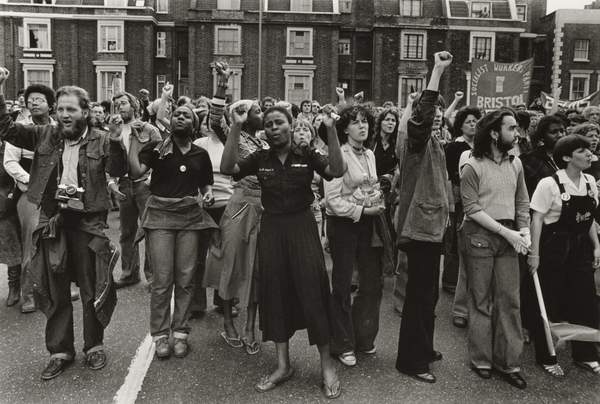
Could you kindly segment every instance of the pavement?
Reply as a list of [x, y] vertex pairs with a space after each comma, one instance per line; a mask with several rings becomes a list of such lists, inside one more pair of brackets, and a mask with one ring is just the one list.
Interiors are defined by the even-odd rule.
[[[563, 380], [552, 379], [534, 364], [532, 346], [525, 346], [522, 371], [530, 387], [519, 391], [495, 376], [490, 380], [481, 380], [469, 369], [466, 345], [466, 331], [452, 326], [450, 310], [453, 296], [441, 291], [436, 315], [435, 347], [444, 354], [444, 359], [431, 367], [439, 382], [431, 385], [416, 381], [397, 372], [394, 368], [401, 316], [393, 310], [392, 291], [393, 279], [386, 279], [375, 355], [359, 355], [357, 367], [347, 368], [337, 365], [343, 391], [338, 403], [600, 403], [600, 378], [585, 372], [572, 364], [568, 349], [558, 350], [559, 360], [567, 375]], [[56, 379], [44, 382], [39, 377], [49, 358], [44, 345], [45, 317], [39, 312], [25, 315], [20, 313], [19, 306], [8, 308], [3, 305], [7, 290], [5, 265], [0, 268], [0, 403], [110, 403], [124, 383], [139, 346], [148, 334], [149, 298], [144, 282], [118, 291], [119, 301], [111, 322], [105, 333], [105, 340], [109, 361], [104, 369], [97, 371], [88, 370], [83, 364], [81, 304], [74, 302], [76, 347], [78, 353], [75, 363]], [[288, 382], [267, 393], [257, 393], [253, 385], [276, 365], [275, 349], [273, 343], [263, 343], [261, 351], [257, 356], [248, 356], [243, 350], [228, 347], [219, 336], [222, 318], [210, 307], [205, 316], [191, 321], [192, 331], [190, 338], [191, 351], [185, 359], [174, 358], [164, 361], [152, 360], [136, 399], [137, 403], [305, 403], [326, 402], [320, 391], [320, 366], [316, 347], [309, 347], [305, 331], [298, 331], [290, 343], [292, 365], [296, 371], [295, 376]], [[118, 212], [110, 214], [108, 235], [118, 244]], [[243, 328], [244, 315], [235, 320], [239, 331]]]

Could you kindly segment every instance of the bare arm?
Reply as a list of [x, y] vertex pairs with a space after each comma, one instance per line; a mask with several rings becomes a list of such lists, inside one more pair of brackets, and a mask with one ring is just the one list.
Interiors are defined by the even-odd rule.
[[341, 177], [346, 170], [346, 166], [340, 146], [335, 125], [335, 121], [331, 115], [331, 111], [327, 106], [323, 108], [325, 113], [322, 124], [327, 128], [329, 165], [325, 169], [326, 174], [332, 177]]

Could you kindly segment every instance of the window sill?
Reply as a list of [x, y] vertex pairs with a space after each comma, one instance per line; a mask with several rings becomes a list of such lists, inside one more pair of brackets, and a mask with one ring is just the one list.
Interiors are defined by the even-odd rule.
[[101, 53], [114, 54], [122, 54], [125, 52], [122, 50], [113, 51], [103, 50], [98, 50], [97, 53]]
[[427, 61], [427, 59], [423, 58], [410, 58], [402, 57], [404, 58], [400, 58], [400, 60], [405, 61]]
[[168, 57], [165, 55], [156, 55], [155, 58], [167, 59], [166, 58]]
[[36, 48], [25, 48], [24, 46], [23, 51], [26, 52], [52, 52], [52, 49]]
[[581, 62], [588, 63], [591, 61], [588, 59], [579, 59], [575, 58], [574, 57], [573, 62]]
[[301, 58], [308, 59], [312, 59], [315, 57], [312, 55], [288, 55], [290, 54], [286, 55], [286, 58]]
[[216, 52], [216, 50], [213, 54], [213, 55], [220, 56], [241, 56], [241, 52], [236, 53], [220, 52]]

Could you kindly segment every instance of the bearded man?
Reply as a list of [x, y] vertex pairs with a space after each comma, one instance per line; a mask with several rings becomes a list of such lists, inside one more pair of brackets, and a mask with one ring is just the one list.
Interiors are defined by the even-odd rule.
[[[87, 366], [94, 370], [103, 368], [106, 363], [103, 341], [104, 329], [108, 324], [116, 303], [116, 295], [111, 271], [119, 255], [104, 233], [109, 205], [106, 176], [109, 163], [109, 141], [107, 133], [89, 126], [89, 95], [83, 88], [65, 85], [56, 92], [58, 126], [46, 125], [25, 126], [14, 122], [7, 112], [3, 95], [0, 91], [0, 138], [16, 146], [34, 152], [27, 197], [30, 202], [40, 207], [39, 223], [33, 235], [33, 256], [31, 266], [36, 303], [47, 318], [45, 334], [46, 346], [51, 355], [50, 362], [41, 374], [43, 380], [55, 379], [74, 359], [73, 310], [70, 294], [70, 283], [74, 279], [80, 288], [83, 311], [84, 352]], [[0, 67], [0, 90], [9, 73], [7, 69]], [[116, 185], [111, 185], [111, 192], [117, 192]]]

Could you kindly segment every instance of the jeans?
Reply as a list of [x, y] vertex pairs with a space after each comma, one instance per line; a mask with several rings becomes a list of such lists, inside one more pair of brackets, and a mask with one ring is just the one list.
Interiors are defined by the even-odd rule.
[[[373, 219], [369, 217], [362, 217], [358, 223], [354, 223], [351, 219], [329, 216], [328, 225], [331, 253], [333, 262], [332, 279], [332, 307], [331, 318], [333, 335], [331, 346], [331, 353], [338, 354], [356, 350], [361, 351], [374, 349], [374, 342], [379, 329], [379, 315], [383, 286], [381, 258], [384, 249], [371, 246], [373, 231]], [[355, 265], [359, 275], [359, 287], [353, 303], [351, 296], [352, 273]]]
[[458, 248], [458, 279], [455, 291], [452, 312], [453, 316], [456, 317], [468, 318], [468, 284], [467, 275], [465, 267], [465, 255], [464, 246], [462, 240], [462, 236], [459, 235], [457, 240]]
[[52, 356], [65, 359], [71, 359], [75, 356], [73, 325], [73, 309], [70, 290], [71, 279], [75, 279], [79, 287], [83, 311], [83, 324], [84, 352], [90, 352], [102, 348], [104, 330], [96, 315], [94, 306], [95, 288], [95, 265], [96, 253], [87, 246], [93, 238], [93, 236], [76, 228], [65, 228], [67, 247], [67, 266], [68, 270], [63, 273], [52, 273], [48, 278], [49, 287], [52, 291], [53, 302], [48, 314], [45, 336], [46, 344], [48, 350]]
[[33, 298], [33, 283], [30, 271], [30, 265], [32, 256], [33, 242], [33, 233], [38, 224], [40, 211], [36, 206], [27, 199], [27, 193], [25, 192], [20, 197], [17, 203], [17, 210], [21, 232], [22, 254], [23, 260], [21, 266], [21, 290], [24, 298]]
[[[150, 330], [154, 340], [169, 335], [171, 329], [176, 338], [186, 338], [190, 331], [188, 320], [194, 286], [193, 281], [198, 258], [198, 251], [200, 240], [204, 235], [202, 231], [191, 230], [182, 230], [152, 229], [145, 232], [153, 276], [151, 297]], [[173, 314], [171, 318], [170, 305], [173, 288], [175, 302]]]
[[414, 374], [429, 372], [429, 364], [434, 355], [433, 339], [434, 333], [435, 308], [439, 294], [438, 287], [440, 267], [441, 243], [436, 243], [412, 240], [403, 247], [407, 253], [408, 271], [408, 281], [406, 287], [406, 299], [404, 304], [400, 329], [396, 367], [400, 372]]
[[486, 229], [474, 222], [466, 221], [463, 227], [464, 242], [466, 254], [466, 267], [469, 289], [469, 298], [468, 302], [469, 318], [468, 342], [471, 364], [477, 368], [488, 369], [493, 367], [505, 373], [518, 372], [523, 343], [520, 309], [520, 275], [517, 254], [513, 247], [501, 236]]
[[[120, 228], [121, 234], [120, 238], [122, 270], [121, 279], [126, 280], [134, 279], [137, 280], [141, 277], [139, 273], [140, 267], [139, 248], [135, 240], [138, 229], [138, 220], [142, 215], [145, 209], [146, 202], [150, 194], [149, 186], [144, 181], [136, 182], [131, 181], [131, 179], [125, 177], [120, 179], [119, 184], [119, 191], [126, 195], [126, 199], [119, 202], [120, 218]], [[151, 268], [148, 262], [148, 252], [146, 248], [146, 254], [144, 262], [144, 273], [147, 281], [151, 283], [152, 275]]]

